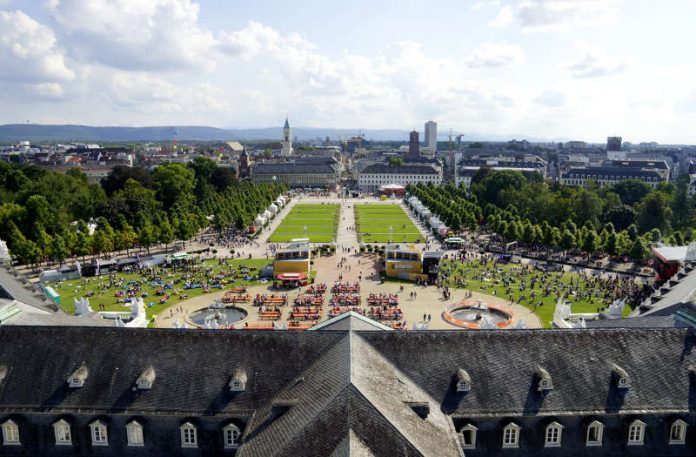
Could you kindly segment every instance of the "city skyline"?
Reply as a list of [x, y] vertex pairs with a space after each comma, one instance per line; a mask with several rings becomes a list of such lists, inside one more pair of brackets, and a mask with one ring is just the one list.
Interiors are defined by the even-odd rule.
[[405, 130], [430, 118], [438, 122], [441, 136], [451, 129], [458, 133], [576, 139], [600, 143], [616, 133], [633, 142], [696, 143], [696, 137], [690, 133], [696, 99], [696, 88], [692, 83], [695, 67], [684, 58], [695, 36], [687, 21], [694, 6], [682, 0], [658, 4], [620, 0], [441, 1], [425, 4], [414, 2], [382, 2], [379, 8], [362, 1], [346, 5], [331, 1], [318, 6], [300, 0], [290, 7], [281, 1], [241, 2], [174, 0], [70, 0], [32, 1], [0, 0], [0, 100], [4, 107], [0, 123], [34, 123], [130, 126], [173, 125], [206, 125], [223, 128], [275, 127], [288, 112], [296, 126]]

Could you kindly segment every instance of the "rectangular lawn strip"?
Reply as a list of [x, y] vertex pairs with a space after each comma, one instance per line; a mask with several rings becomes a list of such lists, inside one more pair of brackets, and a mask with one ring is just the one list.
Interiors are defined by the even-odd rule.
[[416, 234], [395, 234], [390, 238], [389, 233], [385, 234], [381, 234], [361, 235], [360, 242], [371, 243], [387, 243], [391, 241], [397, 243], [414, 243], [423, 242], [423, 238], [420, 233]]
[[[72, 299], [87, 296], [91, 291], [95, 294], [89, 298], [90, 305], [95, 312], [99, 311], [99, 304], [105, 305], [105, 311], [117, 311], [128, 312], [131, 308], [122, 303], [118, 303], [118, 298], [114, 296], [117, 291], [126, 291], [124, 287], [111, 287], [105, 293], [100, 293], [99, 284], [109, 285], [109, 276], [104, 274], [101, 278], [95, 277], [80, 279], [70, 280], [50, 284], [61, 297], [61, 308], [67, 313], [72, 315], [74, 311], [74, 303]], [[144, 292], [149, 293], [144, 299], [146, 307], [147, 318], [151, 318], [153, 314], [157, 314], [166, 308], [182, 301], [178, 295], [172, 294], [166, 304], [160, 304], [160, 296], [155, 294], [159, 286], [154, 286], [149, 282], [142, 285], [140, 295]], [[239, 270], [241, 266], [256, 267], [252, 275], [258, 274], [265, 265], [272, 263], [270, 259], [235, 259], [228, 261], [230, 266], [224, 265], [218, 265], [218, 260], [208, 260], [204, 262], [205, 266], [213, 269], [213, 273], [217, 274], [222, 270], [235, 269]], [[227, 283], [223, 289], [211, 289], [211, 293], [226, 289], [236, 285], [259, 285], [258, 280], [247, 281], [240, 276], [233, 282], [226, 278]], [[116, 273], [116, 280], [124, 279], [125, 287], [128, 287], [128, 282], [140, 280], [144, 277], [137, 273]], [[184, 290], [184, 285], [183, 281], [174, 286], [192, 298], [204, 294], [202, 288]], [[176, 273], [174, 277], [168, 277], [166, 272], [171, 272], [171, 269], [166, 269], [162, 279], [166, 282], [180, 278], [182, 274]], [[166, 289], [167, 294], [173, 289]]]
[[[297, 204], [292, 208], [290, 212], [281, 222], [274, 232], [269, 238], [269, 242], [287, 242], [297, 238], [309, 238], [309, 242], [320, 243], [326, 243], [334, 241], [338, 224], [338, 220], [340, 209], [340, 205], [336, 204]], [[306, 232], [303, 228], [307, 226]]]
[[391, 233], [393, 234], [391, 241], [398, 242], [416, 242], [423, 241], [423, 235], [400, 206], [388, 204], [366, 204], [364, 205], [355, 205], [356, 221], [356, 226], [358, 230], [359, 241], [373, 243], [385, 243], [390, 241], [390, 226], [392, 227]]
[[[468, 262], [463, 265], [461, 264], [449, 275], [450, 287], [461, 288], [485, 294], [492, 295], [496, 292], [495, 296], [510, 301], [510, 297], [506, 292], [506, 287], [503, 283], [496, 284], [492, 281], [482, 281], [474, 278], [481, 275], [485, 269], [477, 262]], [[556, 304], [558, 298], [553, 292], [547, 297], [543, 297], [543, 289], [538, 284], [535, 289], [529, 289], [520, 292], [518, 283], [511, 284], [513, 301], [533, 311], [540, 319], [544, 328], [551, 328]], [[573, 313], [596, 313], [598, 307], [609, 306], [600, 299], [595, 297], [592, 302], [586, 299], [579, 300], [572, 296], [568, 299], [571, 303], [571, 309]], [[565, 284], [578, 281], [580, 274], [572, 272], [564, 272], [561, 282]], [[504, 271], [521, 268], [520, 264], [499, 264], [496, 266]], [[455, 276], [460, 276], [466, 281], [466, 285], [461, 287], [454, 282]], [[532, 301], [529, 296], [532, 290], [537, 291], [537, 297]], [[632, 309], [627, 305], [624, 310], [624, 316], [628, 315]], [[521, 303], [517, 300], [523, 295], [528, 298]], [[535, 308], [532, 304], [540, 301], [544, 304]], [[549, 273], [555, 278], [560, 276], [560, 272]], [[443, 266], [449, 265], [449, 261], [443, 259]], [[532, 278], [528, 274], [526, 278]]]

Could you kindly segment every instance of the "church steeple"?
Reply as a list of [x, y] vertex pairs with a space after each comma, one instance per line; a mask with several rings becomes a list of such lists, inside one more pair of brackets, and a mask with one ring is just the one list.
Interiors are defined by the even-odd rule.
[[292, 146], [291, 133], [291, 129], [289, 123], [287, 115], [283, 129], [283, 138], [281, 152], [281, 156], [288, 156], [292, 154], [293, 150]]

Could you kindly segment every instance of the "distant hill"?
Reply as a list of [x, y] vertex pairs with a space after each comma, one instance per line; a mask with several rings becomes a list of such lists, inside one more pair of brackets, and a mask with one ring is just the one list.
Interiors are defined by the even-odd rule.
[[[176, 134], [177, 140], [186, 141], [240, 140], [255, 141], [265, 140], [280, 141], [282, 133], [281, 128], [224, 129], [204, 126], [164, 126], [142, 127], [97, 127], [81, 125], [0, 124], [0, 142], [14, 142], [26, 140], [35, 141], [162, 141], [170, 141]], [[305, 128], [298, 127], [293, 129], [293, 136], [301, 140], [329, 137], [333, 140], [357, 135], [358, 129]], [[395, 140], [408, 140], [408, 131], [392, 130], [362, 130], [366, 138], [380, 141]]]
[[[281, 127], [241, 129], [225, 129], [203, 126], [163, 126], [141, 127], [121, 127], [107, 126], [99, 127], [80, 125], [8, 124], [0, 126], [0, 142], [35, 141], [86, 142], [90, 141], [97, 142], [113, 141], [119, 142], [154, 141], [170, 141], [176, 136], [179, 141], [203, 141], [226, 140], [257, 141], [268, 140], [278, 142], [281, 138]], [[300, 140], [311, 140], [328, 136], [334, 141], [340, 138], [347, 138], [357, 135], [358, 129], [313, 128], [308, 127], [295, 127], [292, 135]], [[409, 131], [394, 129], [361, 129], [365, 139], [376, 141], [408, 141]], [[472, 133], [465, 136], [465, 141], [506, 141], [510, 139], [525, 139], [535, 142], [546, 140], [519, 135], [484, 135]], [[437, 138], [441, 141], [447, 141], [447, 133], [441, 131]]]

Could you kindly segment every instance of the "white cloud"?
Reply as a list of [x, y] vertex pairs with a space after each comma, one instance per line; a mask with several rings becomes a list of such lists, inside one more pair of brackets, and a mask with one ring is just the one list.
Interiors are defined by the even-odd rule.
[[565, 104], [566, 100], [565, 94], [563, 92], [552, 90], [545, 90], [537, 96], [534, 100], [537, 103], [547, 107], [556, 108], [563, 106]]
[[575, 78], [588, 78], [609, 75], [622, 72], [626, 64], [621, 58], [608, 54], [605, 50], [598, 46], [594, 46], [588, 43], [583, 42], [579, 42], [575, 44], [581, 55], [579, 58], [567, 64], [566, 67]]
[[76, 59], [86, 62], [96, 62], [116, 68], [159, 72], [195, 68], [212, 68], [211, 52], [215, 42], [213, 35], [198, 24], [199, 5], [189, 0], [52, 0], [47, 6], [59, 25], [62, 37], [69, 46]]
[[521, 0], [515, 6], [507, 5], [502, 6], [497, 15], [489, 25], [496, 27], [506, 27], [514, 24], [526, 31], [560, 30], [576, 26], [591, 26], [611, 23], [616, 19], [617, 13], [616, 6], [619, 0]]
[[0, 80], [18, 83], [57, 83], [72, 80], [75, 76], [74, 71], [67, 67], [63, 53], [57, 46], [55, 35], [51, 29], [42, 25], [21, 11], [10, 12], [0, 11], [0, 69]]
[[504, 43], [500, 44], [484, 43], [474, 50], [470, 57], [466, 61], [467, 65], [474, 68], [481, 67], [503, 67], [511, 64], [521, 62], [524, 58], [524, 54], [519, 45], [512, 45]]

